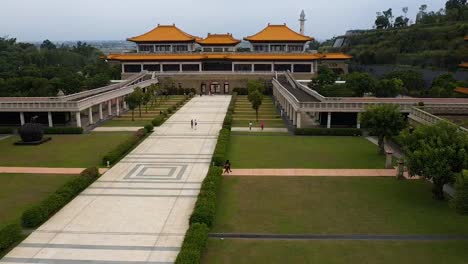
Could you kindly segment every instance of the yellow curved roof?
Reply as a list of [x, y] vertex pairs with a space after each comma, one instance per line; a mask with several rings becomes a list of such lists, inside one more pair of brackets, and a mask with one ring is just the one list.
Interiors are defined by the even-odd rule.
[[297, 42], [304, 42], [308, 41], [313, 40], [313, 38], [300, 34], [287, 27], [286, 24], [280, 25], [274, 25], [268, 24], [263, 30], [254, 35], [244, 38], [245, 40], [250, 41], [257, 42], [255, 41], [266, 42], [270, 41], [275, 42], [286, 42], [290, 41]]
[[275, 61], [279, 60], [284, 61], [302, 61], [343, 59], [344, 60], [349, 59], [352, 57], [345, 54], [336, 53], [330, 54], [297, 53], [283, 53], [279, 54], [271, 53], [201, 53], [160, 54], [142, 54], [135, 53], [133, 54], [111, 54], [107, 56], [107, 60], [124, 61], [195, 61], [215, 59], [219, 60], [254, 61]]
[[459, 66], [463, 68], [468, 68], [468, 62], [464, 62], [466, 63], [461, 63]]
[[468, 36], [465, 36], [464, 39], [466, 41], [468, 41]]
[[231, 33], [223, 34], [212, 34], [208, 33], [207, 37], [204, 39], [200, 39], [196, 41], [201, 45], [236, 45], [241, 42], [240, 41], [240, 40], [234, 38]]
[[128, 41], [139, 42], [181, 42], [194, 41], [200, 38], [191, 35], [181, 30], [174, 25], [158, 25], [158, 26], [150, 31], [141, 35], [127, 39]]
[[460, 87], [459, 87], [454, 90], [454, 91], [459, 93], [466, 94], [468, 95], [468, 88]]

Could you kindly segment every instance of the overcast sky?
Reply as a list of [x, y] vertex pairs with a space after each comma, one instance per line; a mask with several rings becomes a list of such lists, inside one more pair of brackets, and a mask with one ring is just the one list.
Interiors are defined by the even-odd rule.
[[420, 4], [427, 4], [430, 10], [438, 10], [444, 6], [445, 0], [281, 0], [176, 0], [73, 0], [1, 0], [0, 11], [0, 36], [14, 37], [21, 41], [38, 41], [49, 39], [54, 41], [73, 40], [121, 40], [144, 33], [158, 24], [175, 24], [188, 33], [204, 37], [207, 33], [233, 33], [238, 39], [256, 33], [269, 23], [276, 24], [286, 23], [294, 30], [299, 30], [299, 14], [303, 8], [306, 14], [306, 34], [321, 40], [344, 34], [346, 30], [371, 28], [375, 19], [375, 13], [392, 7], [395, 16], [400, 15], [402, 7], [409, 7], [408, 17], [413, 20]]

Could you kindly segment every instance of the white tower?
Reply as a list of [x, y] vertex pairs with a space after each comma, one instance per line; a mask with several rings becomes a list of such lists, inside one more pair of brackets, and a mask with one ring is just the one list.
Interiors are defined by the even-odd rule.
[[299, 22], [300, 20], [300, 32], [303, 36], [305, 32], [304, 33], [304, 28], [306, 19], [305, 18], [305, 13], [303, 9], [302, 12], [301, 11]]

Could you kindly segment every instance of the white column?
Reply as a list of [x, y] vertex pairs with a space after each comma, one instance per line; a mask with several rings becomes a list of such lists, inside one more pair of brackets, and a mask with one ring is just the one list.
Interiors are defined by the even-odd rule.
[[359, 129], [361, 128], [360, 119], [360, 113], [357, 113], [357, 124], [356, 128]]
[[295, 72], [294, 69], [294, 64], [291, 64], [291, 73]]
[[311, 73], [314, 73], [314, 62], [312, 62], [311, 67]]
[[19, 113], [20, 115], [20, 121], [21, 125], [24, 125], [25, 124], [24, 113], [25, 112], [21, 112]]
[[199, 63], [199, 72], [202, 72], [202, 63]]
[[294, 125], [298, 124], [296, 123], [297, 121], [297, 117], [296, 112], [293, 108], [292, 112], [293, 114], [293, 125]]
[[124, 97], [123, 100], [123, 109], [125, 110], [129, 109], [128, 108], [127, 104]]
[[251, 72], [254, 72], [254, 64], [251, 64]]
[[327, 128], [331, 128], [331, 112], [328, 112], [327, 121]]
[[111, 116], [112, 116], [112, 102], [110, 99], [108, 102], [108, 115]]
[[52, 114], [51, 112], [48, 112], [48, 123], [49, 127], [53, 127]]
[[102, 120], [103, 120], [103, 114], [102, 103], [100, 103], [99, 106], [99, 119]]
[[80, 111], [79, 111], [75, 113], [76, 117], [76, 119], [77, 127], [82, 127], [81, 120], [81, 115]]
[[116, 98], [116, 115], [119, 116], [120, 116], [120, 105], [119, 98]]
[[271, 63], [271, 72], [274, 72], [274, 63]]
[[298, 112], [295, 114], [297, 115], [296, 118], [296, 126], [297, 128], [301, 128], [301, 114], [302, 113]]
[[232, 63], [232, 72], [236, 71], [234, 69], [234, 65], [236, 64]]
[[182, 72], [182, 64], [179, 64], [179, 72]]
[[140, 72], [144, 71], [143, 70], [143, 64], [140, 64]]
[[94, 124], [93, 117], [93, 115], [92, 106], [88, 108], [88, 113], [89, 125], [90, 125]]
[[121, 73], [124, 73], [124, 65], [122, 62], [121, 67]]

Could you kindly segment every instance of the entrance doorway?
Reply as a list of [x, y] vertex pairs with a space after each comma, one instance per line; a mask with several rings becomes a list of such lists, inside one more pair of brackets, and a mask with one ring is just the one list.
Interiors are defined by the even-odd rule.
[[224, 94], [229, 94], [229, 84], [230, 83], [226, 82], [224, 84]]
[[218, 94], [221, 93], [221, 85], [219, 83], [215, 82], [214, 82], [210, 84], [210, 90], [212, 94], [216, 94], [214, 93]]
[[202, 94], [206, 94], [206, 85], [207, 84], [203, 83], [201, 85], [201, 92]]

